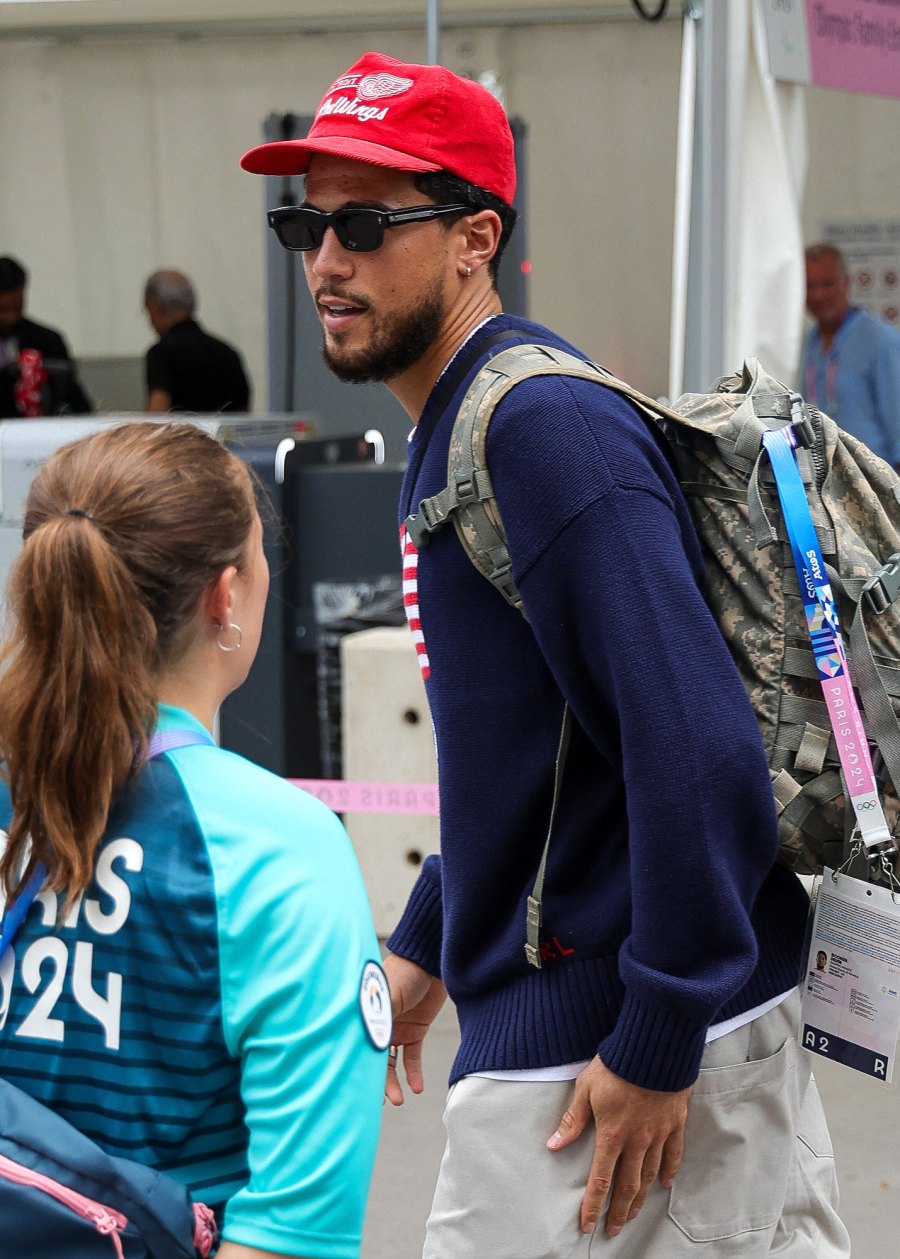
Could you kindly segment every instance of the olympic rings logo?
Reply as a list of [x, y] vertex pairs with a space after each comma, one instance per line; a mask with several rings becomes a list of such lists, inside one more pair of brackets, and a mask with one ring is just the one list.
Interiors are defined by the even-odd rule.
[[856, 809], [860, 812], [865, 811], [873, 811], [876, 807], [875, 801], [867, 800], [856, 805]]

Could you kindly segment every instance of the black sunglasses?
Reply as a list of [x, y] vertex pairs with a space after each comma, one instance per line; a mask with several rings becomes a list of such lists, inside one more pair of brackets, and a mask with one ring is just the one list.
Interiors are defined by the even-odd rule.
[[382, 246], [386, 229], [410, 223], [428, 221], [449, 213], [472, 212], [471, 207], [464, 204], [414, 206], [385, 212], [372, 208], [346, 208], [327, 213], [308, 207], [285, 206], [269, 211], [267, 217], [269, 225], [275, 232], [281, 245], [288, 250], [309, 251], [320, 247], [328, 226], [332, 227], [339, 242], [346, 250], [357, 252], [373, 252]]

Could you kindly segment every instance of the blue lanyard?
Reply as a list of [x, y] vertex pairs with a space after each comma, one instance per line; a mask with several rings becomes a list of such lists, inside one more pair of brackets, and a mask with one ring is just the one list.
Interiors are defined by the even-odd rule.
[[[38, 863], [29, 881], [6, 911], [0, 924], [0, 960], [5, 955], [47, 878], [48, 872], [43, 863]], [[214, 742], [209, 734], [184, 729], [167, 732], [155, 732], [148, 741], [148, 760], [176, 748]]]
[[837, 611], [802, 479], [796, 461], [797, 438], [793, 429], [789, 426], [764, 433], [762, 440], [771, 462], [799, 581], [809, 635], [846, 785], [862, 841], [867, 849], [879, 848], [893, 843], [878, 793], [867, 739], [853, 688]]

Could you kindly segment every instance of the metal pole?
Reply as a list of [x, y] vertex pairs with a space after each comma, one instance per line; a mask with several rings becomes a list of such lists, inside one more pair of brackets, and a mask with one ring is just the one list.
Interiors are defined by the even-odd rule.
[[730, 24], [738, 19], [730, 6], [705, 3], [701, 8], [697, 24], [697, 93], [694, 122], [693, 181], [684, 352], [684, 389], [704, 392], [724, 370], [727, 310], [728, 261], [726, 225], [729, 199], [728, 176], [728, 149], [729, 102], [727, 78]]
[[439, 0], [426, 0], [426, 61], [430, 64], [439, 64], [439, 56], [440, 24]]
[[683, 391], [685, 356], [687, 308], [695, 128], [695, 107], [697, 88], [696, 26], [700, 19], [699, 0], [687, 0], [684, 10], [676, 155], [676, 176], [673, 250], [670, 349], [668, 391], [669, 401], [678, 398]]

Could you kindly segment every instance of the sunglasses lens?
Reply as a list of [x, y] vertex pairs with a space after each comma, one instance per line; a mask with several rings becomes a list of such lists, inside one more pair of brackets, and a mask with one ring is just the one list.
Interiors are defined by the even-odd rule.
[[285, 249], [292, 250], [307, 251], [318, 247], [321, 243], [326, 225], [321, 221], [322, 216], [306, 209], [293, 207], [288, 210], [273, 211], [269, 217], [270, 226], [274, 229], [279, 242]]
[[295, 250], [308, 251], [318, 247], [321, 243], [326, 225], [322, 221], [322, 216], [308, 209], [297, 208], [292, 215], [281, 220], [279, 224], [279, 239], [286, 248]]
[[350, 251], [367, 252], [376, 251], [384, 242], [384, 228], [381, 214], [376, 210], [361, 209], [336, 212], [332, 218], [332, 225], [341, 245]]
[[376, 251], [383, 244], [385, 227], [383, 213], [369, 208], [340, 210], [329, 214], [306, 207], [293, 207], [283, 210], [273, 211], [269, 220], [282, 246], [289, 250], [308, 251], [321, 247], [327, 227], [332, 227], [341, 245], [349, 251], [362, 252]]

